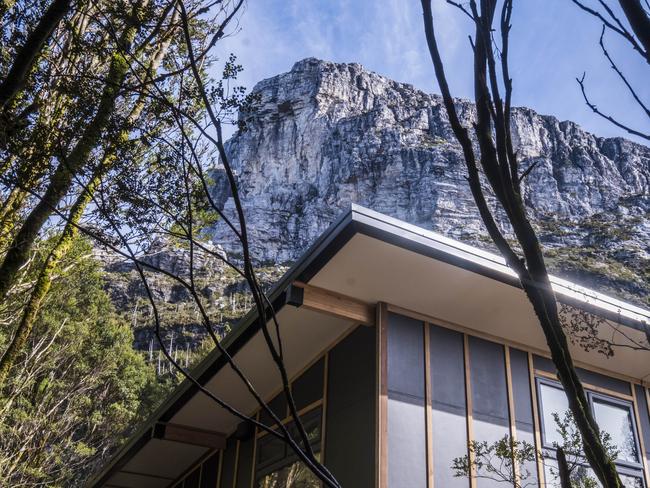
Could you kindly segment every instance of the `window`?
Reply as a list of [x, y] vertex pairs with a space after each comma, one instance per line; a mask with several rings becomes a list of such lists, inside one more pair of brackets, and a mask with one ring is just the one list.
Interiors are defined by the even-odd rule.
[[593, 396], [592, 402], [595, 418], [601, 430], [609, 434], [612, 443], [618, 452], [618, 459], [624, 461], [637, 465], [640, 461], [639, 451], [637, 445], [633, 420], [631, 406], [624, 403], [617, 402], [598, 396]]
[[[544, 459], [545, 482], [546, 482], [545, 488], [561, 488], [558, 472], [556, 459]], [[638, 476], [623, 474], [619, 468], [619, 473], [621, 480], [626, 488], [643, 488], [644, 486], [642, 478]], [[592, 479], [596, 479], [596, 477], [588, 466], [579, 465], [572, 471], [571, 476], [577, 487], [580, 479], [588, 476]]]
[[543, 441], [543, 446], [552, 448], [555, 443], [562, 444], [562, 438], [557, 430], [554, 415], [558, 415], [562, 419], [568, 410], [568, 404], [566, 396], [561, 388], [551, 383], [543, 382], [539, 382], [539, 393]]
[[[632, 403], [587, 390], [587, 394], [593, 414], [601, 430], [609, 434], [612, 447], [617, 451], [615, 463], [622, 480], [626, 488], [644, 488], [643, 471], [636, 427], [634, 419]], [[566, 397], [559, 383], [549, 380], [538, 378], [537, 383], [540, 414], [545, 476], [548, 488], [560, 488], [557, 470], [555, 446], [563, 442], [555, 418], [556, 414], [562, 420], [569, 409]], [[579, 464], [571, 471], [576, 480], [588, 476], [595, 480], [595, 476], [585, 461], [578, 459]]]
[[[295, 453], [281, 440], [267, 434], [258, 439], [257, 444], [256, 467], [256, 480], [255, 487], [260, 488], [315, 488], [321, 486], [320, 482], [314, 474], [299, 461]], [[321, 408], [317, 408], [304, 415], [302, 421], [311, 445], [318, 459], [320, 459], [322, 412]], [[287, 427], [295, 440], [299, 438], [296, 427], [291, 423]]]

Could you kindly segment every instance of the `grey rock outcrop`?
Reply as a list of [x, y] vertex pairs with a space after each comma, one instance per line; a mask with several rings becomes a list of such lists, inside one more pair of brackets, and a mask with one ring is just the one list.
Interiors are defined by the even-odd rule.
[[[233, 135], [226, 148], [236, 171], [257, 258], [263, 263], [287, 263], [297, 258], [351, 201], [409, 222], [484, 247], [490, 247], [466, 181], [463, 155], [453, 136], [440, 98], [367, 71], [359, 64], [337, 64], [308, 58], [295, 64], [291, 71], [263, 81], [253, 88], [261, 97], [253, 113], [240, 115], [247, 118], [247, 130]], [[524, 182], [526, 202], [556, 272], [647, 305], [650, 282], [650, 148], [619, 138], [601, 138], [584, 131], [574, 123], [539, 114], [527, 108], [516, 108], [511, 123], [522, 170], [536, 164]], [[226, 226], [220, 223], [213, 230], [214, 240], [230, 255], [239, 253], [238, 245]], [[216, 169], [214, 194], [227, 213], [233, 215], [232, 200]], [[457, 100], [460, 116], [469, 124], [476, 108], [469, 101]]]

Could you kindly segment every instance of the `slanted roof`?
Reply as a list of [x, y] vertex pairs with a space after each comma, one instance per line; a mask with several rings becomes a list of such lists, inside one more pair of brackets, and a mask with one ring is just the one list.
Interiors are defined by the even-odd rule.
[[[295, 374], [359, 322], [352, 318], [318, 311], [306, 306], [293, 306], [292, 284], [301, 283], [342, 294], [360, 303], [374, 304], [383, 301], [438, 323], [501, 339], [543, 354], [546, 349], [545, 341], [531, 307], [522, 290], [515, 274], [499, 256], [353, 204], [309, 249], [281, 279], [269, 294], [281, 325], [289, 374]], [[238, 420], [215, 404], [188, 381], [184, 381], [91, 482], [89, 486], [165, 487], [218, 445], [236, 427]], [[559, 301], [608, 320], [612, 327], [603, 333], [622, 341], [633, 339], [644, 340], [644, 324], [650, 324], [650, 311], [557, 277], [552, 277], [551, 281]], [[273, 369], [256, 321], [255, 311], [251, 310], [222, 342], [246, 372], [265, 399], [278, 390], [279, 380]], [[192, 372], [201, 384], [247, 413], [254, 412], [256, 405], [217, 351], [213, 351]], [[573, 354], [579, 364], [643, 381], [650, 372], [647, 359], [640, 362], [634, 351], [621, 349], [613, 360], [574, 347]]]

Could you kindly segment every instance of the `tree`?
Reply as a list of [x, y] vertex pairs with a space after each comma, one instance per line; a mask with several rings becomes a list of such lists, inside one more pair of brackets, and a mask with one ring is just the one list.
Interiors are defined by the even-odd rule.
[[[468, 173], [469, 186], [483, 222], [492, 240], [510, 268], [516, 272], [521, 286], [530, 302], [539, 321], [578, 428], [583, 440], [585, 456], [604, 488], [621, 488], [622, 484], [615, 467], [600, 439], [599, 428], [590, 410], [586, 394], [576, 372], [559, 314], [557, 302], [537, 235], [528, 218], [522, 196], [521, 181], [531, 169], [521, 172], [513, 145], [510, 127], [512, 84], [508, 63], [509, 36], [513, 2], [509, 0], [503, 2], [499, 18], [500, 44], [500, 64], [496, 60], [493, 35], [497, 2], [493, 0], [470, 1], [468, 7], [448, 0], [472, 20], [475, 32], [472, 42], [474, 69], [474, 95], [476, 106], [476, 118], [472, 122], [478, 148], [474, 146], [469, 130], [462, 123], [455, 106], [436, 39], [431, 0], [422, 0], [426, 40], [449, 120], [455, 136], [462, 148]], [[493, 192], [516, 239], [517, 247], [512, 246], [496, 222], [494, 211], [486, 200], [487, 188]]]
[[[0, 477], [7, 486], [82, 486], [87, 476], [98, 463], [117, 448], [136, 423], [152, 410], [162, 389], [157, 383], [152, 366], [146, 364], [143, 356], [132, 348], [133, 336], [128, 323], [119, 318], [103, 288], [103, 273], [98, 262], [89, 256], [93, 250], [87, 240], [76, 239], [67, 254], [61, 270], [47, 298], [47, 306], [39, 316], [35, 325], [36, 331], [17, 359], [19, 364], [0, 398]], [[56, 236], [39, 244], [39, 250], [31, 274], [38, 271], [41, 263], [57, 240]], [[0, 331], [0, 344], [8, 338]]]
[[[602, 23], [602, 28], [599, 40], [599, 46], [604, 56], [614, 71], [636, 103], [642, 110], [650, 123], [650, 109], [647, 102], [642, 99], [634, 85], [615, 61], [608, 51], [605, 41], [605, 32], [611, 32], [621, 37], [635, 53], [639, 55], [650, 66], [650, 6], [647, 2], [643, 4], [641, 0], [619, 0], [618, 2], [623, 18], [616, 12], [615, 2], [600, 0], [595, 8], [580, 0], [571, 0], [575, 5]], [[592, 102], [587, 93], [585, 82], [586, 74], [577, 79], [583, 98], [588, 107], [599, 116], [607, 120], [617, 127], [631, 134], [650, 141], [650, 132], [634, 128], [622, 121], [615, 115], [611, 115], [603, 112]]]
[[[177, 74], [162, 68], [177, 55], [174, 40], [179, 28], [178, 16], [170, 3], [127, 2], [123, 4], [98, 3], [74, 13], [66, 26], [46, 48], [41, 44], [32, 50], [32, 60], [39, 56], [43, 59], [30, 78], [32, 85], [21, 92], [19, 108], [35, 106], [38, 113], [33, 124], [15, 133], [5, 129], [5, 135], [10, 134], [3, 149], [10, 166], [15, 166], [15, 171], [6, 171], [3, 180], [8, 192], [0, 216], [0, 249], [5, 251], [0, 268], [0, 303], [20, 281], [20, 273], [30, 258], [34, 244], [45, 229], [50, 225], [52, 212], [69, 198], [76, 198], [68, 214], [73, 221], [81, 218], [90, 200], [88, 191], [79, 191], [79, 180], [84, 181], [87, 190], [96, 186], [101, 176], [117, 168], [123, 170], [138, 163], [139, 154], [131, 148], [142, 145], [136, 133], [156, 124], [157, 130], [164, 130], [164, 113], [137, 87], [150, 82], [164, 69], [164, 78], [172, 81]], [[29, 336], [59, 262], [65, 254], [76, 234], [76, 229], [68, 224], [45, 262], [10, 343], [0, 358], [0, 386], [4, 383], [14, 361]], [[199, 1], [191, 6], [193, 37], [205, 37], [214, 29], [198, 19], [196, 14], [204, 5]], [[19, 48], [13, 55], [14, 63], [8, 70], [4, 85], [18, 86], [10, 80], [23, 53]], [[29, 193], [41, 185], [45, 188], [42, 200], [28, 202]], [[33, 14], [38, 27], [51, 12]], [[52, 77], [50, 71], [56, 71], [61, 77]], [[96, 76], [104, 68], [105, 76]]]
[[9, 71], [0, 85], [0, 111], [4, 111], [11, 102], [25, 85], [26, 79], [43, 47], [60, 21], [68, 12], [70, 8], [70, 0], [54, 0], [45, 12], [35, 27], [19, 50]]
[[[233, 57], [225, 60], [222, 80], [209, 80], [206, 70], [214, 60], [209, 51], [228, 33], [227, 29], [242, 7], [244, 0], [217, 2], [209, 12], [198, 2], [169, 1], [145, 7], [134, 1], [128, 22], [117, 14], [111, 29], [96, 28], [105, 38], [93, 68], [108, 66], [99, 84], [89, 84], [101, 102], [83, 107], [67, 104], [65, 111], [83, 129], [79, 137], [63, 123], [64, 134], [72, 134], [65, 144], [54, 144], [56, 151], [46, 152], [42, 172], [18, 188], [27, 195], [26, 218], [14, 211], [19, 225], [14, 227], [0, 271], [0, 293], [14, 297], [21, 292], [32, 253], [47, 227], [63, 222], [65, 227], [34, 277], [36, 286], [31, 287], [14, 337], [19, 342], [6, 350], [5, 379], [10, 383], [19, 363], [14, 362], [34, 334], [23, 324], [36, 324], [34, 319], [46, 311], [42, 305], [48, 296], [46, 286], [52, 286], [77, 232], [93, 238], [95, 243], [132, 262], [139, 275], [153, 315], [156, 338], [166, 358], [182, 376], [225, 410], [286, 443], [308, 469], [327, 486], [338, 487], [338, 482], [320, 462], [313, 451], [294, 402], [284, 361], [281, 328], [270, 302], [258, 278], [248, 238], [245, 217], [222, 136], [222, 127], [239, 108], [243, 115], [253, 108], [255, 96], [246, 96], [242, 88], [230, 86], [241, 69]], [[222, 344], [223, 335], [216, 318], [209, 314], [195, 271], [198, 261], [208, 259], [219, 262], [246, 281], [258, 316], [258, 323], [283, 386], [295, 428], [289, 428], [273, 412]], [[273, 422], [268, 426], [227, 403], [216, 393], [209, 391], [194, 377], [190, 368], [180, 366], [164, 342], [159, 304], [150, 284], [153, 276], [164, 275], [186, 291], [214, 348], [218, 349], [262, 410], [269, 414]], [[224, 219], [241, 243], [241, 257], [233, 262], [206, 241], [201, 227], [215, 218]], [[226, 176], [238, 212], [232, 222], [211, 199], [207, 170], [217, 164]], [[143, 257], [141, 252], [163, 237], [185, 253], [185, 265], [176, 270], [160, 267]], [[159, 72], [150, 73], [139, 49], [167, 36], [173, 39]], [[4, 179], [9, 189], [20, 181], [21, 162], [15, 160], [23, 138], [15, 137], [6, 145], [14, 172]], [[125, 125], [129, 100], [146, 100], [146, 117], [140, 117], [136, 126]], [[90, 66], [86, 76], [94, 82]], [[244, 128], [245, 114], [238, 125]]]

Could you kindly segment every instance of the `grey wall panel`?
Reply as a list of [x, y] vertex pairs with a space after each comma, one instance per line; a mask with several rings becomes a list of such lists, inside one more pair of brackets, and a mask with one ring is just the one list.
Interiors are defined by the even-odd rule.
[[236, 488], [250, 488], [251, 484], [254, 442], [254, 438], [252, 436], [251, 438], [240, 442], [239, 455], [237, 466]]
[[550, 359], [537, 355], [533, 355], [533, 364], [534, 368], [540, 370], [545, 371], [551, 373], [555, 373], [556, 369], [553, 363]]
[[203, 463], [201, 473], [201, 488], [216, 488], [218, 475], [219, 463], [219, 452], [217, 452], [214, 454]]
[[463, 337], [460, 333], [436, 326], [430, 326], [430, 361], [432, 408], [432, 443], [434, 463], [434, 486], [448, 488], [467, 488], [468, 480], [463, 478], [454, 477], [451, 468], [453, 459], [467, 454], [466, 401], [464, 366]]
[[388, 420], [388, 487], [395, 488], [426, 487], [426, 447], [424, 353], [424, 331], [422, 322], [395, 314], [389, 314], [387, 340]]
[[578, 375], [582, 381], [602, 388], [606, 388], [627, 395], [631, 395], [630, 383], [628, 382], [579, 368], [576, 368]]
[[293, 382], [292, 389], [294, 400], [298, 409], [299, 410], [322, 398], [323, 392], [324, 370], [324, 359], [320, 359], [309, 368]]
[[424, 400], [418, 400], [411, 396], [394, 393], [389, 393], [388, 408], [388, 488], [399, 488], [426, 487], [426, 457]]
[[[502, 345], [474, 337], [469, 337], [470, 374], [473, 411], [473, 428], [474, 440], [492, 442], [496, 441], [509, 433], [509, 420], [504, 349]], [[480, 479], [476, 482], [478, 488], [498, 487], [503, 485], [497, 481], [488, 479]]]
[[387, 374], [388, 384], [388, 390], [405, 394], [424, 399], [424, 359], [423, 336], [423, 322], [389, 312], [388, 319], [387, 349], [388, 363], [388, 370]]
[[227, 439], [226, 446], [223, 456], [223, 462], [220, 485], [220, 488], [233, 488], [236, 458], [237, 441], [231, 437]]
[[376, 360], [375, 327], [360, 326], [330, 351], [328, 361], [328, 373], [325, 446], [325, 464], [344, 487], [370, 488], [374, 486], [375, 460]]
[[509, 424], [507, 391], [506, 386], [504, 349], [502, 345], [474, 337], [469, 337], [469, 349], [471, 386], [474, 418], [505, 426]]
[[[534, 425], [528, 359], [528, 354], [524, 351], [512, 348], [510, 348], [510, 360], [512, 383], [512, 392], [514, 407], [517, 440], [526, 442], [534, 446], [535, 441], [534, 436]], [[526, 478], [521, 480], [524, 483], [532, 483], [536, 484], [538, 476], [536, 462], [532, 461], [519, 468], [521, 475]]]
[[532, 403], [528, 359], [528, 353], [514, 348], [510, 348], [510, 360], [513, 392], [512, 393], [515, 410], [515, 419], [517, 424], [517, 428], [529, 432], [533, 432], [533, 422]]
[[[590, 371], [585, 370], [581, 368], [576, 368], [578, 375], [582, 381], [602, 388], [606, 388], [627, 395], [631, 395], [630, 385], [628, 382]], [[555, 374], [556, 370], [555, 366], [551, 360], [547, 358], [535, 355], [533, 356], [534, 368]]]
[[644, 446], [646, 453], [646, 459], [650, 464], [650, 421], [647, 400], [645, 390], [642, 386], [634, 385], [637, 402], [637, 406], [639, 417], [641, 435], [642, 435]]

